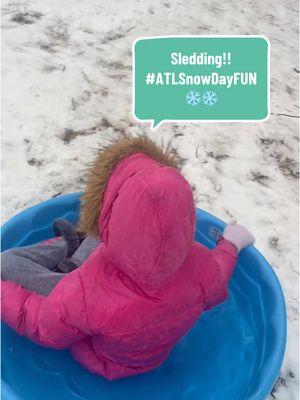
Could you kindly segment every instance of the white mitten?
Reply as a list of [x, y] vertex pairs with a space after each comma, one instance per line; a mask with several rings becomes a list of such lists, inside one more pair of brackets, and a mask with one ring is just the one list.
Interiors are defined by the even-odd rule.
[[255, 243], [255, 239], [253, 235], [244, 227], [236, 223], [236, 221], [231, 221], [225, 228], [223, 235], [223, 238], [227, 240], [232, 243], [236, 247], [238, 252], [244, 248], [254, 244]]

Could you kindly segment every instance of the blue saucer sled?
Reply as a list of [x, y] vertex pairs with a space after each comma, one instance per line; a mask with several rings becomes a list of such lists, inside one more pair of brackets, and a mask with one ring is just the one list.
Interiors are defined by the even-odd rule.
[[[286, 314], [283, 294], [277, 278], [271, 267], [261, 254], [252, 246], [240, 253], [237, 266], [230, 284], [229, 296], [226, 301], [209, 312], [203, 314], [195, 326], [176, 346], [167, 361], [154, 371], [130, 378], [110, 382], [99, 376], [90, 373], [74, 361], [68, 351], [57, 351], [40, 347], [14, 332], [2, 323], [2, 400], [161, 400], [259, 400], [266, 399], [278, 377], [284, 353], [286, 340]], [[59, 197], [39, 204], [20, 213], [5, 224], [2, 229], [2, 251], [14, 247], [29, 245], [52, 237], [51, 224], [55, 218], [65, 218], [74, 223], [78, 220], [80, 194], [76, 193]], [[208, 213], [197, 209], [197, 221], [196, 240], [210, 248], [215, 246], [214, 233], [219, 230], [223, 231], [224, 223]]]

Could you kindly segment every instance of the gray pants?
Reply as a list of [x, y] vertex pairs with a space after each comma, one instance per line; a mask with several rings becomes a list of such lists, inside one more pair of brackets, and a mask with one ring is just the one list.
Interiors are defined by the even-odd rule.
[[[67, 244], [62, 237], [57, 240], [49, 243], [40, 243], [36, 245], [25, 247], [10, 249], [1, 254], [1, 279], [13, 281], [27, 289], [43, 295], [48, 295], [56, 285], [66, 274], [62, 272], [56, 272], [56, 268], [59, 263], [66, 259], [68, 251]], [[95, 247], [99, 244], [99, 240], [88, 237], [86, 237], [70, 259], [79, 267], [88, 257]]]

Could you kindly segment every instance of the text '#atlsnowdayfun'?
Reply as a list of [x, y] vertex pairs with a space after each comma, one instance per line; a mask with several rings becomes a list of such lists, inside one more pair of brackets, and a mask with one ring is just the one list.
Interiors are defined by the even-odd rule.
[[139, 120], [152, 121], [152, 128], [156, 128], [163, 121], [211, 120], [228, 121], [263, 120], [269, 115], [269, 105], [268, 62], [269, 44], [266, 38], [249, 36], [223, 37], [177, 37], [142, 38], [136, 41], [133, 48], [134, 63], [133, 114]]

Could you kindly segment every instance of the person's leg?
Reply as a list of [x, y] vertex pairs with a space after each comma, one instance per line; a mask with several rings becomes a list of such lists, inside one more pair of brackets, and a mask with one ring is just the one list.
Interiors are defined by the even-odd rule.
[[13, 252], [14, 254], [24, 258], [38, 264], [43, 267], [49, 269], [47, 270], [55, 271], [58, 264], [67, 257], [67, 251], [68, 253], [67, 245], [63, 238], [55, 238], [54, 240], [46, 241], [30, 246], [22, 247], [8, 250], [8, 252]]
[[100, 244], [100, 240], [99, 239], [88, 236], [82, 241], [82, 242], [79, 247], [74, 253], [71, 258], [71, 260], [76, 263], [74, 264], [81, 265], [85, 261], [96, 247]]
[[38, 243], [34, 245], [8, 250], [15, 255], [23, 258], [55, 272], [66, 273], [76, 268], [81, 264], [75, 263], [71, 260], [71, 257], [78, 248], [80, 244], [80, 239], [71, 223], [62, 219], [54, 220], [53, 227], [53, 231], [58, 237]]
[[[39, 253], [40, 249], [44, 247], [46, 248], [49, 246], [44, 245], [40, 246], [32, 246], [28, 255], [26, 251], [29, 248], [18, 248], [5, 251], [1, 255], [1, 279], [14, 281], [16, 283], [27, 289], [43, 295], [47, 296], [57, 284], [66, 274], [62, 273], [54, 272], [37, 262], [39, 258], [37, 253]], [[50, 257], [54, 266], [55, 261], [55, 257]], [[43, 254], [43, 259], [45, 262], [45, 255]], [[56, 252], [54, 256], [58, 256]], [[37, 247], [41, 247], [38, 250]], [[46, 264], [50, 265], [49, 262]]]
[[36, 245], [12, 249], [8, 250], [1, 254], [1, 279], [6, 280], [11, 280], [21, 285], [25, 288], [47, 296], [63, 276], [81, 265], [99, 243], [99, 240], [88, 237], [84, 239], [78, 248], [78, 243], [72, 243], [70, 234], [64, 234], [64, 237], [42, 242]]
[[77, 250], [75, 251], [71, 257], [68, 257], [61, 261], [57, 266], [57, 270], [66, 273], [70, 272], [77, 268], [84, 263], [84, 262], [89, 256], [94, 249], [100, 242], [100, 240], [89, 237], [86, 237], [81, 243]]

